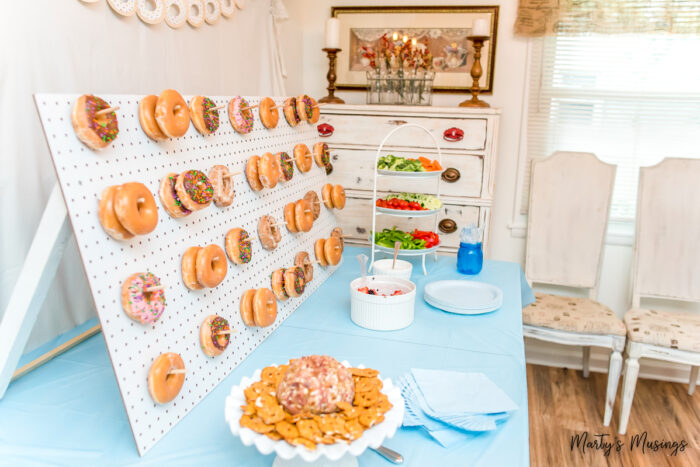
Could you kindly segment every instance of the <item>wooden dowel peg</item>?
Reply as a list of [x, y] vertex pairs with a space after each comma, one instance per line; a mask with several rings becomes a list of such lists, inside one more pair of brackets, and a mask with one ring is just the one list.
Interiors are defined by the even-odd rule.
[[159, 286], [153, 286], [145, 288], [144, 289], [145, 292], [153, 292], [158, 291], [165, 290], [165, 286], [161, 285]]
[[119, 106], [114, 106], [116, 107], [109, 107], [96, 112], [95, 115], [96, 116], [100, 116], [108, 114], [115, 111], [119, 110]]
[[236, 172], [232, 172], [223, 176], [223, 178], [229, 179], [232, 178], [237, 175], [242, 174], [242, 172], [238, 171]]
[[186, 369], [175, 369], [168, 371], [167, 375], [168, 374], [186, 374]]
[[228, 330], [223, 330], [218, 332], [217, 335], [228, 335], [238, 332], [234, 329], [230, 329]]
[[324, 106], [328, 104], [329, 103], [317, 103], [317, 104], [311, 107], [311, 108], [315, 108]]
[[225, 108], [226, 106], [224, 105], [220, 105], [222, 106], [217, 106], [210, 109], [208, 110], [220, 110]]
[[253, 109], [254, 109], [260, 106], [258, 105], [260, 104], [256, 104], [256, 105], [245, 107], [240, 108], [239, 110], [242, 111]]

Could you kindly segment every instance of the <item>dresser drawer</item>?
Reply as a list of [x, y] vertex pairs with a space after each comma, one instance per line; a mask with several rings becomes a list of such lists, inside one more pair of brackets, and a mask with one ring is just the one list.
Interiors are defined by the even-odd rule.
[[[438, 142], [441, 148], [472, 150], [482, 150], [486, 149], [487, 129], [487, 118], [457, 119], [453, 118], [397, 116], [377, 116], [326, 114], [322, 113], [319, 122], [331, 124], [334, 129], [333, 135], [328, 138], [328, 143], [372, 146], [377, 147], [391, 130], [406, 123], [418, 124], [428, 129]], [[422, 130], [415, 128], [407, 128], [394, 134], [387, 143], [387, 147], [398, 148], [436, 148], [432, 138]], [[463, 138], [459, 141], [448, 141], [443, 138], [444, 131], [454, 127], [463, 130]]]
[[[373, 191], [374, 166], [376, 155], [376, 150], [369, 150], [338, 148], [330, 145], [333, 165], [334, 169], [329, 178], [332, 183], [343, 185], [346, 189], [365, 190]], [[471, 154], [448, 155], [442, 154], [442, 165], [445, 170], [452, 169], [446, 175], [451, 175], [450, 182], [446, 181], [441, 177], [439, 179], [441, 195], [456, 197], [480, 197], [482, 192], [483, 168], [483, 157]], [[378, 176], [377, 189], [381, 191], [396, 192], [436, 193], [438, 182], [435, 178], [414, 178], [383, 176]], [[393, 155], [407, 157], [417, 157], [416, 152], [390, 151]], [[419, 153], [431, 159], [437, 159], [437, 154], [423, 152]]]
[[[437, 216], [439, 222], [447, 218], [455, 222], [455, 231], [448, 234], [435, 229], [435, 216], [409, 218], [384, 215], [377, 215], [377, 230], [380, 231], [384, 228], [391, 228], [395, 226], [400, 229], [408, 232], [417, 229], [434, 231], [440, 235], [442, 247], [457, 249], [459, 245], [459, 233], [461, 229], [471, 223], [479, 224], [481, 207], [444, 204], [442, 212]], [[369, 235], [372, 228], [372, 218], [371, 199], [363, 199], [347, 197], [345, 209], [336, 213], [339, 224], [350, 241], [368, 244]]]

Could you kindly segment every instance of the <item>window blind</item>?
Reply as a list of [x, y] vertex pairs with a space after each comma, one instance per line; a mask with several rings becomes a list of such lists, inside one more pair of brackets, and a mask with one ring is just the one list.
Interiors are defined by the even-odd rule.
[[610, 219], [618, 221], [633, 220], [635, 215], [638, 172], [640, 166], [654, 165], [666, 157], [700, 158], [700, 36], [686, 35], [648, 34], [609, 35], [596, 34], [571, 36], [559, 35], [534, 39], [531, 51], [527, 127], [527, 157], [521, 171], [524, 189], [521, 207], [523, 213], [527, 211], [531, 160], [546, 157], [557, 150], [592, 152], [603, 161], [618, 165]]

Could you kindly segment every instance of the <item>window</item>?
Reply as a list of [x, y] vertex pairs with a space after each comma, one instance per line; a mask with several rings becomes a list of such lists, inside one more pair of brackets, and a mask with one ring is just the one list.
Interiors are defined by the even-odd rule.
[[534, 39], [531, 47], [527, 128], [527, 157], [521, 171], [524, 189], [521, 207], [522, 214], [527, 210], [530, 160], [546, 157], [557, 150], [591, 152], [603, 161], [618, 165], [610, 218], [614, 221], [632, 221], [635, 217], [637, 185], [639, 167], [656, 164], [666, 157], [700, 158], [700, 36], [676, 34], [646, 34], [556, 36]]

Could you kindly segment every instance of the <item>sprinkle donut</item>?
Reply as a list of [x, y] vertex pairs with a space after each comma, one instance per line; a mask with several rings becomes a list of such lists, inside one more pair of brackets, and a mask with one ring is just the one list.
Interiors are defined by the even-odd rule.
[[312, 106], [313, 104], [310, 97], [306, 94], [297, 96], [296, 101], [296, 106], [297, 114], [301, 121], [308, 121], [312, 113]]
[[220, 122], [219, 117], [219, 110], [215, 108], [216, 104], [210, 99], [204, 96], [196, 96], [191, 99], [189, 106], [190, 117], [195, 127], [202, 135], [206, 136], [215, 132], [219, 127]]
[[261, 156], [258, 162], [258, 175], [260, 183], [266, 188], [274, 188], [277, 184], [281, 169], [277, 158], [270, 153], [268, 151]]
[[219, 334], [223, 331], [230, 331], [229, 322], [221, 316], [211, 315], [205, 318], [200, 328], [200, 341], [203, 352], [210, 357], [220, 356], [230, 343], [230, 334]]
[[308, 115], [307, 120], [310, 124], [314, 124], [317, 123], [320, 117], [320, 110], [319, 106], [317, 102], [314, 98], [310, 98], [311, 102], [311, 108], [312, 110], [310, 115]]
[[197, 281], [196, 266], [196, 261], [198, 253], [202, 248], [198, 246], [192, 246], [187, 249], [182, 257], [181, 266], [182, 279], [185, 286], [190, 290], [199, 290], [204, 287]]
[[295, 212], [296, 204], [295, 202], [291, 202], [286, 204], [284, 208], [284, 217], [285, 223], [287, 228], [290, 232], [295, 233], [299, 232], [296, 222]]
[[325, 255], [324, 250], [325, 243], [325, 239], [321, 238], [316, 241], [314, 245], [314, 251], [316, 259], [320, 265], [320, 266], [324, 267], [328, 265]]
[[326, 260], [329, 264], [334, 266], [338, 264], [342, 256], [342, 249], [340, 244], [340, 240], [336, 237], [330, 236], [325, 242], [323, 247], [324, 251], [324, 255]]
[[313, 279], [313, 265], [310, 259], [309, 254], [305, 251], [301, 251], [295, 256], [294, 265], [303, 268], [305, 283], [310, 283]]
[[318, 196], [315, 191], [309, 191], [304, 195], [304, 199], [308, 202], [311, 207], [313, 215], [313, 219], [316, 220], [320, 215], [321, 207], [320, 209], [321, 204]]
[[121, 189], [114, 193], [114, 211], [122, 226], [131, 233], [135, 235], [144, 235], [150, 233], [156, 228], [158, 220], [157, 206], [153, 196], [146, 186], [138, 182], [131, 182], [121, 185]]
[[210, 170], [208, 176], [213, 188], [213, 201], [217, 207], [226, 207], [231, 205], [234, 199], [235, 195], [233, 179], [229, 170], [225, 165], [215, 165]]
[[247, 134], [252, 131], [254, 123], [254, 118], [252, 109], [248, 108], [249, 104], [247, 100], [240, 96], [236, 96], [228, 103], [228, 111], [231, 124], [236, 131], [241, 134]]
[[284, 152], [280, 152], [276, 155], [278, 159], [280, 167], [280, 180], [285, 182], [289, 181], [293, 178], [294, 170], [294, 165], [291, 158], [288, 153]]
[[278, 300], [282, 301], [286, 301], [289, 297], [285, 289], [284, 284], [284, 278], [285, 268], [279, 268], [272, 272], [271, 277], [271, 287], [274, 294]]
[[264, 97], [260, 102], [258, 107], [260, 119], [263, 125], [268, 129], [272, 129], [276, 127], [278, 123], [279, 119], [279, 112], [273, 99], [269, 97]]
[[313, 225], [313, 213], [310, 204], [306, 200], [302, 199], [295, 202], [295, 221], [297, 229], [303, 232], [309, 232]]
[[334, 208], [341, 210], [344, 208], [346, 200], [344, 189], [341, 185], [334, 185], [331, 191], [331, 198]]
[[156, 104], [155, 113], [155, 118], [161, 130], [167, 137], [172, 138], [184, 136], [189, 128], [190, 120], [188, 108], [187, 104], [183, 97], [175, 90], [169, 89], [161, 93]]
[[260, 241], [263, 247], [268, 250], [272, 250], [275, 249], [281, 240], [281, 233], [274, 218], [268, 215], [264, 215], [259, 219], [258, 226], [258, 233]]
[[206, 174], [198, 170], [188, 170], [178, 175], [175, 187], [180, 200], [186, 208], [192, 211], [196, 211], [204, 208], [210, 205], [213, 199], [214, 194], [214, 190], [212, 185]]
[[161, 179], [159, 190], [159, 197], [164, 208], [169, 215], [174, 218], [179, 218], [187, 216], [192, 212], [183, 205], [178, 196], [175, 186], [178, 174], [174, 173], [169, 173]]
[[154, 361], [149, 370], [147, 380], [149, 392], [153, 400], [159, 404], [165, 404], [171, 402], [179, 393], [184, 383], [185, 375], [181, 373], [175, 374], [169, 373], [173, 370], [185, 370], [184, 362], [179, 354], [175, 353], [165, 353], [158, 356]]
[[109, 145], [117, 136], [119, 132], [117, 115], [114, 111], [104, 114], [97, 115], [97, 112], [110, 108], [110, 105], [102, 99], [93, 95], [82, 95], [76, 101], [73, 106], [71, 116], [72, 124], [77, 137], [81, 141], [91, 149], [96, 150], [103, 149]]
[[247, 162], [245, 171], [247, 180], [250, 186], [253, 191], [260, 191], [263, 189], [263, 185], [260, 181], [258, 170], [260, 160], [260, 156], [254, 155], [249, 158]]
[[295, 266], [285, 270], [284, 277], [284, 285], [286, 293], [291, 297], [297, 297], [303, 294], [305, 287], [305, 280], [304, 271], [300, 266]]
[[253, 315], [256, 326], [266, 327], [274, 323], [277, 315], [277, 304], [273, 292], [267, 288], [261, 288], [256, 291], [253, 300]]
[[150, 138], [155, 141], [165, 140], [167, 137], [160, 128], [155, 118], [155, 112], [156, 104], [158, 100], [158, 96], [152, 95], [148, 95], [139, 101], [139, 120], [144, 133]]
[[205, 20], [208, 24], [213, 25], [218, 21], [221, 15], [221, 9], [218, 0], [204, 0], [204, 12]]
[[309, 171], [312, 167], [313, 159], [311, 155], [308, 147], [302, 143], [298, 143], [294, 148], [294, 157], [297, 167], [301, 172], [305, 173]]
[[197, 28], [203, 25], [205, 21], [204, 16], [204, 4], [202, 0], [186, 0], [187, 6], [187, 21], [192, 27]]
[[164, 290], [155, 290], [151, 291], [145, 290], [154, 287], [161, 287], [160, 279], [148, 271], [147, 273], [136, 273], [129, 276], [124, 282], [122, 286], [122, 305], [124, 310], [128, 317], [143, 324], [151, 324], [158, 320], [162, 314], [165, 308], [165, 297]]
[[136, 12], [140, 19], [145, 23], [154, 25], [162, 22], [165, 15], [164, 0], [150, 0], [151, 5], [149, 5], [149, 0], [137, 0], [136, 5]]
[[98, 216], [101, 224], [106, 233], [116, 240], [126, 240], [134, 237], [134, 235], [126, 229], [124, 227], [118, 219], [114, 210], [114, 195], [122, 188], [119, 186], [111, 186], [104, 189], [101, 194], [98, 207]]
[[327, 167], [330, 163], [330, 154], [329, 149], [327, 143], [319, 142], [314, 145], [313, 149], [314, 159], [316, 163], [319, 167], [323, 168]]
[[232, 17], [235, 11], [235, 5], [234, 0], [218, 0], [220, 5], [222, 15], [227, 18]]
[[226, 256], [223, 250], [218, 245], [212, 244], [202, 248], [197, 252], [196, 263], [196, 272], [197, 280], [202, 286], [212, 288], [220, 284], [225, 278], [227, 271], [227, 265]]
[[113, 10], [120, 15], [128, 17], [133, 15], [136, 11], [136, 0], [108, 0], [108, 3]]
[[225, 239], [225, 245], [227, 254], [231, 261], [236, 264], [244, 264], [250, 262], [252, 258], [252, 244], [248, 232], [241, 228], [233, 228], [227, 232]]
[[[165, 0], [165, 9], [166, 13], [165, 17], [165, 21], [168, 26], [174, 29], [180, 29], [187, 21], [187, 6], [185, 0]], [[175, 10], [175, 15], [170, 13]]]
[[252, 327], [256, 325], [254, 318], [253, 311], [253, 303], [254, 297], [256, 293], [256, 289], [247, 289], [243, 294], [241, 298], [240, 305], [240, 310], [241, 316], [243, 323], [247, 326]]
[[300, 118], [297, 112], [297, 106], [296, 97], [290, 97], [284, 101], [283, 111], [285, 118], [290, 126], [295, 127], [299, 124]]

